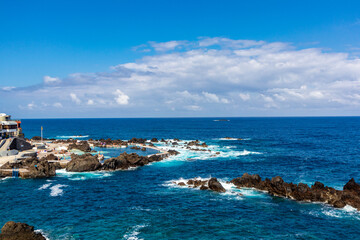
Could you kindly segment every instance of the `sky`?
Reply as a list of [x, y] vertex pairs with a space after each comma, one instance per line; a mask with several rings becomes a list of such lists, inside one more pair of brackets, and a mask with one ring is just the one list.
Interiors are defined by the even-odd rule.
[[255, 0], [251, 1], [186, 1], [165, 0], [141, 1], [137, 0], [47, 1], [0, 0], [0, 112], [5, 112], [19, 118], [156, 117], [236, 117], [259, 116], [360, 116], [360, 1], [306, 1]]

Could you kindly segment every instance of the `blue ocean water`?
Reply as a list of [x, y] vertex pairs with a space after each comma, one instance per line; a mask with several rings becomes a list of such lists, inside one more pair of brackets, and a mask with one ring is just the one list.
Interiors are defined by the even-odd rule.
[[[81, 135], [85, 138], [112, 138], [129, 139], [133, 137], [196, 140], [205, 141], [213, 150], [221, 153], [216, 156], [201, 152], [186, 152], [179, 149], [181, 154], [168, 160], [128, 171], [71, 174], [61, 170], [56, 177], [49, 179], [24, 180], [18, 179], [6, 179], [0, 181], [0, 226], [9, 220], [25, 222], [41, 230], [50, 239], [232, 239], [360, 239], [360, 214], [352, 208], [337, 209], [318, 203], [301, 203], [286, 199], [268, 196], [267, 194], [248, 189], [241, 190], [242, 196], [238, 196], [238, 191], [225, 182], [246, 172], [259, 174], [263, 177], [282, 176], [285, 181], [311, 183], [320, 181], [327, 185], [340, 189], [351, 177], [360, 182], [360, 118], [356, 117], [320, 118], [229, 118], [230, 121], [216, 121], [212, 118], [144, 119], [53, 119], [23, 120], [22, 124], [26, 137], [40, 135], [40, 127], [44, 126], [44, 137], [53, 138], [63, 138]], [[229, 191], [226, 195], [194, 189], [178, 187], [172, 182], [195, 177], [217, 177]], [[122, 150], [117, 149], [105, 149], [107, 155], [116, 157]], [[226, 140], [225, 137], [242, 138], [243, 140]]]

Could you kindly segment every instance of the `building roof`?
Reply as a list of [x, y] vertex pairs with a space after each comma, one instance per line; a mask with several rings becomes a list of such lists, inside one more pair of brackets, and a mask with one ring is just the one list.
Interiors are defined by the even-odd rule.
[[4, 125], [17, 125], [17, 122], [13, 121], [1, 121], [1, 124]]

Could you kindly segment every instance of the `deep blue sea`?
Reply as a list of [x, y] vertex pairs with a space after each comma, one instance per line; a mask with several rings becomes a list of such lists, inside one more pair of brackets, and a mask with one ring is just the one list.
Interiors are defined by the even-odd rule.
[[[0, 180], [0, 226], [9, 220], [25, 222], [40, 230], [50, 239], [84, 239], [88, 240], [109, 239], [269, 239], [360, 239], [360, 214], [350, 207], [336, 209], [320, 203], [301, 203], [286, 199], [275, 197], [249, 189], [237, 190], [225, 182], [239, 176], [246, 172], [270, 178], [279, 175], [286, 181], [297, 183], [302, 182], [309, 184], [320, 181], [327, 185], [340, 189], [351, 177], [360, 182], [360, 117], [315, 117], [313, 118], [229, 118], [230, 121], [217, 121], [213, 118], [143, 119], [53, 119], [23, 120], [22, 125], [26, 137], [40, 136], [40, 126], [44, 126], [44, 137], [53, 138], [64, 138], [81, 135], [87, 138], [104, 138], [129, 139], [133, 137], [196, 140], [205, 141], [212, 150], [220, 152], [217, 156], [203, 152], [187, 152], [180, 149], [181, 155], [143, 167], [127, 171], [87, 173], [73, 174], [60, 170], [55, 178], [34, 180], [8, 179]], [[178, 187], [172, 182], [196, 177], [204, 178], [217, 177], [229, 190], [227, 194], [222, 194], [194, 189]], [[106, 157], [116, 156], [125, 149], [104, 149]], [[224, 140], [225, 137], [242, 138], [243, 140]]]

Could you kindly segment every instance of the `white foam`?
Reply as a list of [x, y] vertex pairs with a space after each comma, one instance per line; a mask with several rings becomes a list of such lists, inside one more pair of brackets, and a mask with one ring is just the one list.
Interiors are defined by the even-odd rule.
[[63, 194], [63, 189], [60, 188], [66, 187], [69, 185], [57, 184], [55, 185], [50, 188], [51, 192], [50, 191], [50, 196], [54, 197], [59, 196]]
[[[177, 141], [178, 145], [171, 145], [174, 141], [170, 139], [167, 144], [162, 142], [156, 143], [157, 147], [165, 151], [169, 149], [173, 149], [179, 152], [180, 154], [168, 157], [160, 162], [156, 162], [155, 164], [160, 164], [167, 165], [163, 162], [174, 161], [179, 161], [200, 160], [219, 159], [228, 158], [232, 159], [237, 158], [248, 155], [257, 154], [261, 154], [263, 153], [253, 151], [249, 151], [245, 149], [242, 151], [238, 151], [234, 150], [235, 146], [221, 146], [213, 144], [210, 145], [206, 148], [199, 147], [195, 148], [196, 147], [191, 147], [191, 149], [187, 149], [186, 143], [194, 140], [187, 140]], [[207, 151], [200, 151], [205, 149]], [[201, 150], [197, 151], [193, 149]]]
[[56, 136], [56, 138], [66, 139], [71, 138], [75, 139], [76, 138], [86, 138], [90, 136], [88, 135], [83, 135], [85, 136], [80, 135], [82, 136], [78, 135], [73, 135], [71, 136]]
[[112, 176], [112, 173], [104, 171], [85, 172], [68, 172], [64, 169], [59, 169], [61, 170], [56, 170], [56, 175], [59, 177], [65, 177], [69, 179], [70, 180], [84, 180], [96, 178], [103, 178], [107, 177]]
[[37, 229], [39, 230], [34, 230], [34, 232], [39, 233], [41, 233], [43, 237], [47, 240], [50, 240], [47, 236], [42, 229]]
[[13, 177], [7, 177], [3, 178], [0, 178], [0, 181], [4, 181], [12, 178]]
[[138, 237], [138, 236], [140, 233], [140, 229], [141, 229], [147, 226], [148, 225], [136, 225], [138, 226], [133, 227], [129, 230], [128, 231], [123, 237], [124, 239], [131, 240], [140, 240], [143, 239]]
[[43, 184], [42, 186], [37, 189], [39, 190], [43, 190], [48, 188], [53, 184], [51, 183], [46, 183], [48, 184]]
[[[244, 199], [244, 197], [248, 198], [249, 197], [253, 197], [262, 198], [267, 196], [266, 193], [261, 192], [251, 188], [243, 188], [239, 189], [233, 184], [223, 179], [218, 179], [218, 180], [224, 188], [225, 188], [226, 192], [221, 194], [221, 196], [224, 196], [231, 197], [231, 199], [236, 199], [240, 200]], [[182, 182], [186, 184], [189, 179], [180, 178], [175, 180], [166, 181], [163, 185], [168, 187], [175, 188], [181, 188], [194, 189], [198, 190], [201, 188], [199, 187], [194, 188], [190, 185], [180, 186], [179, 183]], [[211, 178], [207, 178], [195, 177], [197, 178], [192, 178], [190, 179], [205, 181], [203, 180], [208, 180]]]
[[240, 155], [238, 156], [242, 156], [254, 154], [263, 154], [259, 152], [251, 151], [244, 150], [238, 154]]

